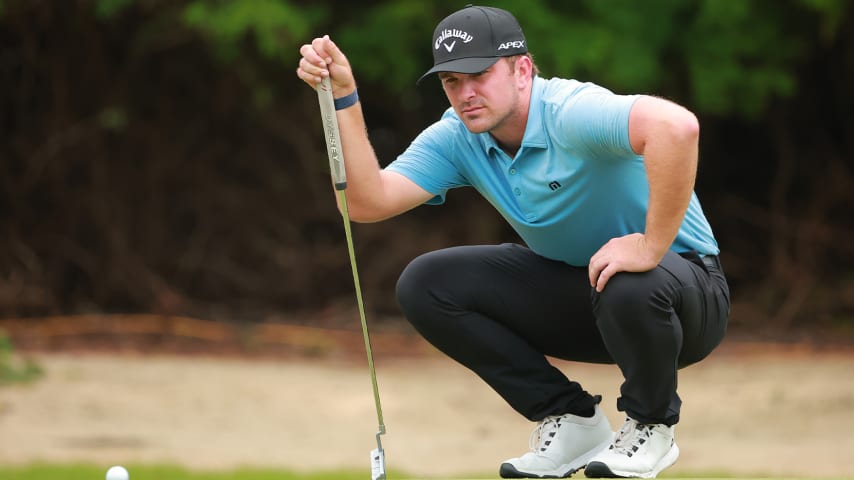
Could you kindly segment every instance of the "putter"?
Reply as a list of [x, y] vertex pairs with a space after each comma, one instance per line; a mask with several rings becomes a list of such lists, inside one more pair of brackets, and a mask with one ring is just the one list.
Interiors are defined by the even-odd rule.
[[355, 257], [350, 221], [345, 190], [347, 186], [345, 169], [338, 125], [331, 85], [329, 77], [325, 77], [317, 87], [318, 96], [331, 174], [341, 211], [355, 288], [362, 329], [372, 384], [378, 423], [378, 431], [376, 435], [377, 448], [371, 451], [371, 468], [373, 480], [386, 480], [384, 451], [381, 442], [381, 435], [386, 433], [382, 412], [370, 340]]

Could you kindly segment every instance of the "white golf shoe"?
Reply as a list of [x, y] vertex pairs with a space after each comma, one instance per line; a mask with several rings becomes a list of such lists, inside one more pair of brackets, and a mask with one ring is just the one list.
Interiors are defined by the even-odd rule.
[[585, 475], [590, 478], [654, 478], [663, 470], [674, 464], [679, 455], [679, 450], [674, 440], [674, 427], [661, 424], [644, 425], [628, 417], [621, 430], [617, 433], [611, 446], [591, 459], [585, 469]]
[[541, 421], [531, 434], [530, 443], [531, 451], [517, 458], [510, 459], [501, 464], [499, 473], [502, 478], [561, 478], [568, 477], [586, 465], [589, 459], [610, 445], [614, 435], [607, 418], [597, 404], [594, 416], [589, 418], [568, 414], [548, 417]]

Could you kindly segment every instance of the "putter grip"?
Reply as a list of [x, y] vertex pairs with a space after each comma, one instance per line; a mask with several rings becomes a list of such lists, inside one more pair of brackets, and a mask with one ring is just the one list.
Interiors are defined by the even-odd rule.
[[331, 174], [336, 190], [342, 190], [346, 189], [346, 175], [338, 125], [330, 78], [325, 76], [317, 87], [318, 97], [322, 119], [324, 134], [329, 161]]

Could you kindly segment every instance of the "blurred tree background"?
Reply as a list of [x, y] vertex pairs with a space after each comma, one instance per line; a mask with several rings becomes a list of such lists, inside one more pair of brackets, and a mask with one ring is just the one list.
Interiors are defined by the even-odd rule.
[[[432, 64], [429, 41], [436, 22], [465, 3], [457, 1], [381, 0], [360, 2], [317, 0], [0, 0], [0, 317], [10, 319], [89, 313], [152, 313], [231, 321], [353, 322], [353, 318], [318, 313], [350, 309], [355, 301], [341, 222], [330, 185], [315, 93], [295, 76], [300, 45], [328, 32], [347, 54], [356, 73], [371, 138], [384, 166], [422, 129], [435, 120], [448, 105], [436, 80], [416, 88], [413, 81]], [[488, 4], [513, 10], [521, 22], [542, 75], [597, 82], [619, 93], [650, 93], [670, 98], [696, 112], [701, 122], [701, 162], [697, 190], [720, 243], [735, 302], [731, 325], [749, 331], [854, 330], [854, 171], [854, 4], [845, 0], [496, 0]], [[516, 241], [515, 236], [486, 202], [467, 189], [453, 192], [444, 208], [425, 207], [379, 224], [354, 225], [357, 256], [371, 322], [392, 325], [399, 316], [393, 293], [396, 277], [410, 259], [425, 251], [456, 244]]]

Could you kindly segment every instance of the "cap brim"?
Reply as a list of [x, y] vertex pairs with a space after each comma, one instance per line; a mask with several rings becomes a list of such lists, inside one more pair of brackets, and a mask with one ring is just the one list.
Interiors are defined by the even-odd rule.
[[469, 74], [478, 73], [483, 71], [495, 64], [501, 57], [476, 57], [472, 58], [465, 58], [452, 60], [436, 65], [429, 70], [416, 81], [416, 86], [425, 78], [435, 73], [442, 72], [464, 73]]

